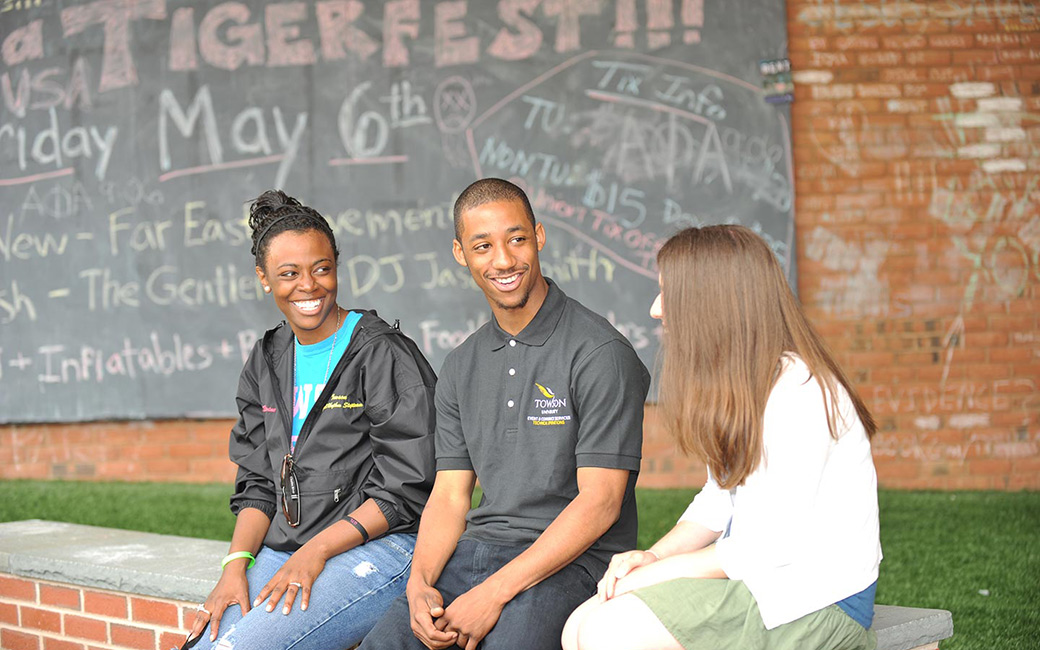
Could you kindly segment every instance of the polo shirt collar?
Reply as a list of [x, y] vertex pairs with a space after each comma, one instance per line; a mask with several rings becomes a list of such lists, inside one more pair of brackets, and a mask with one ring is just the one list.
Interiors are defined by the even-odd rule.
[[521, 332], [514, 336], [502, 329], [492, 315], [492, 336], [490, 341], [492, 350], [499, 350], [511, 340], [516, 340], [531, 346], [543, 346], [554, 331], [562, 316], [567, 297], [549, 277], [544, 278], [548, 285], [548, 291], [543, 303], [533, 319]]

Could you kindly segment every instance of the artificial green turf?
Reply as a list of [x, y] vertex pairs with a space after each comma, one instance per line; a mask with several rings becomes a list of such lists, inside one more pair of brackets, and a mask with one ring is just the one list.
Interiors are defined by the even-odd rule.
[[228, 508], [231, 486], [222, 484], [198, 485], [150, 483], [111, 483], [56, 481], [0, 481], [0, 521], [14, 521], [28, 519], [41, 519], [168, 534], [230, 541], [235, 521]]
[[[878, 603], [946, 609], [953, 613], [955, 636], [942, 644], [942, 650], [1010, 650], [1040, 647], [1040, 520], [1040, 493], [954, 492], [880, 492], [882, 544], [885, 555], [877, 595]], [[229, 540], [235, 523], [227, 508], [230, 485], [204, 485], [13, 481], [0, 481], [0, 522], [36, 518], [225, 540]], [[637, 490], [640, 515], [639, 547], [645, 548], [670, 529], [696, 490]]]
[[1001, 493], [991, 492], [887, 492], [879, 493], [882, 547], [884, 554], [877, 595], [877, 602], [922, 607], [947, 609], [953, 613], [955, 636], [941, 647], [945, 650], [995, 650], [1040, 648], [1040, 492]]

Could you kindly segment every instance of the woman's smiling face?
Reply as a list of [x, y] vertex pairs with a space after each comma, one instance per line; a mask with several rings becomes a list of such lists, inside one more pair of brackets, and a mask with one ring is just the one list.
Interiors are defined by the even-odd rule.
[[285, 316], [301, 344], [314, 344], [334, 334], [336, 326], [337, 269], [333, 247], [326, 235], [316, 229], [300, 232], [287, 230], [273, 237], [268, 245], [264, 270], [257, 267], [256, 272], [265, 288], [269, 287], [278, 307]]

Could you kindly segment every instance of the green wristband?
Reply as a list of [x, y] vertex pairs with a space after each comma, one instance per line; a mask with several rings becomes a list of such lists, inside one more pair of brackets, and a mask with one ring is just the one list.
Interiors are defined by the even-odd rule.
[[226, 568], [227, 564], [235, 560], [243, 558], [249, 558], [250, 560], [247, 569], [252, 567], [255, 563], [255, 558], [253, 554], [247, 551], [241, 551], [232, 553], [231, 553], [224, 557], [221, 563], [222, 570]]

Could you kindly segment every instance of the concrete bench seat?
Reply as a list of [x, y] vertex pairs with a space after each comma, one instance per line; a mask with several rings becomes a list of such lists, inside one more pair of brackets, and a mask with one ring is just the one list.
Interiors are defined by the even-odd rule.
[[[0, 646], [8, 647], [3, 635], [34, 635], [44, 638], [98, 641], [116, 647], [168, 649], [193, 615], [193, 605], [204, 600], [220, 575], [219, 562], [228, 549], [224, 542], [37, 520], [0, 523]], [[873, 628], [878, 636], [878, 650], [932, 650], [953, 633], [952, 618], [948, 611], [877, 605]], [[21, 617], [3, 618], [4, 608], [20, 607]], [[95, 620], [93, 628], [82, 624], [87, 617]], [[153, 643], [138, 644], [141, 637], [151, 638]]]
[[913, 608], [885, 605], [875, 605], [875, 616], [872, 627], [877, 635], [877, 650], [933, 650], [938, 648], [938, 642], [952, 636], [953, 632], [952, 614], [948, 611], [944, 610]]
[[204, 601], [221, 574], [220, 561], [227, 552], [227, 542], [38, 520], [0, 523], [0, 572], [21, 576], [122, 592], [198, 603]]

